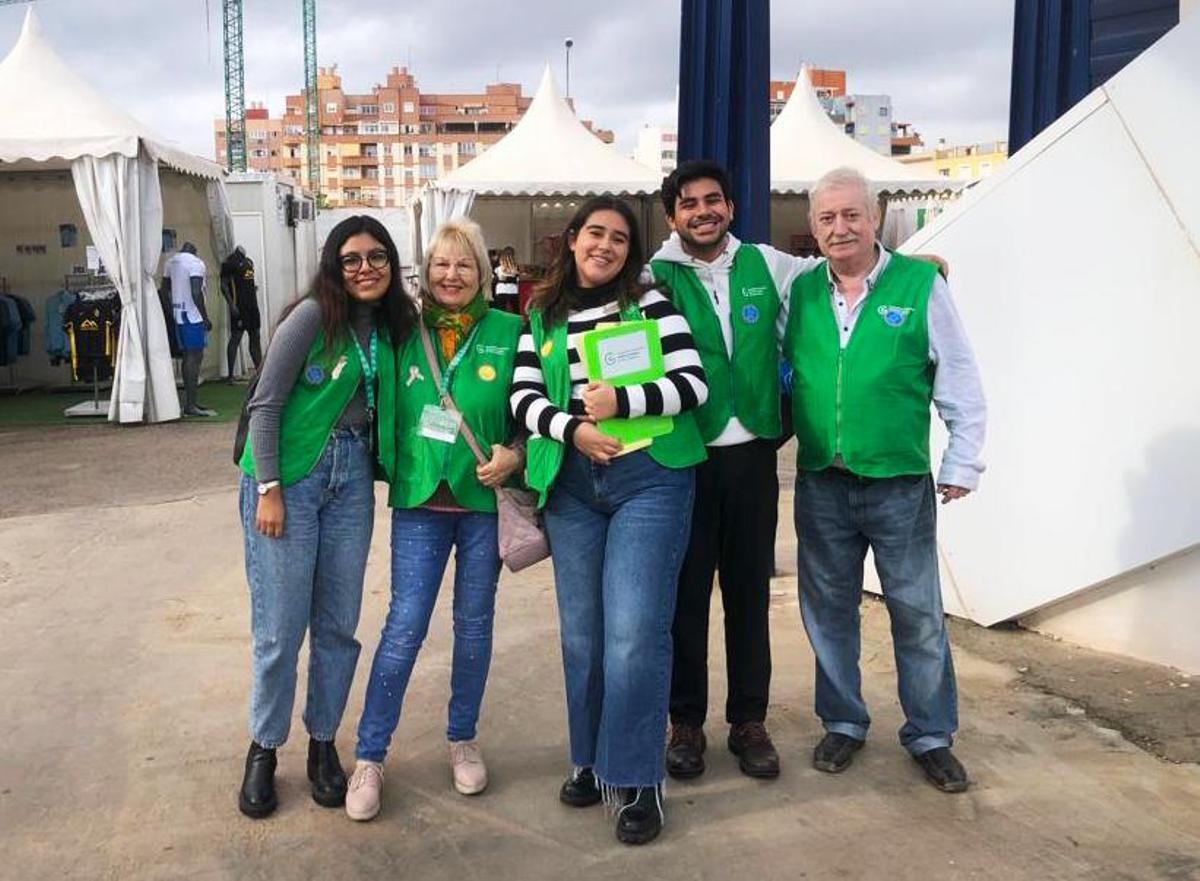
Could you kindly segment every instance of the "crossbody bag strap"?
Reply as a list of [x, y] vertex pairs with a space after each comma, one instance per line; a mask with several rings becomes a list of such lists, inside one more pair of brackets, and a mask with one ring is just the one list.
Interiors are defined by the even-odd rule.
[[[442, 375], [427, 326], [423, 320], [419, 319], [421, 337], [425, 355], [435, 385], [440, 389], [442, 385]], [[464, 417], [460, 423], [460, 429], [465, 441], [481, 465], [490, 461], [489, 457], [485, 456]], [[442, 405], [453, 411], [461, 413], [447, 390], [441, 401]]]

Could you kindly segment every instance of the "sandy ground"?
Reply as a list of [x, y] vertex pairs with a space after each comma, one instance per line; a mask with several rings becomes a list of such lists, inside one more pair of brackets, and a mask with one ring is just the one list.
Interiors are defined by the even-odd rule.
[[[493, 781], [486, 794], [464, 799], [450, 785], [443, 738], [450, 652], [447, 592], [443, 595], [413, 682], [389, 763], [383, 814], [363, 826], [315, 805], [307, 795], [299, 703], [291, 741], [280, 753], [280, 811], [264, 822], [238, 815], [234, 801], [245, 747], [248, 612], [226, 426], [177, 425], [128, 430], [100, 427], [0, 433], [0, 878], [554, 878], [569, 874], [693, 878], [1084, 879], [1099, 881], [1200, 879], [1200, 768], [1194, 764], [1200, 718], [1192, 684], [1170, 670], [1129, 663], [1021, 633], [954, 626], [962, 721], [958, 750], [976, 782], [966, 795], [948, 796], [931, 789], [894, 740], [900, 719], [885, 611], [876, 601], [864, 603], [864, 689], [875, 716], [872, 740], [846, 775], [819, 775], [807, 762], [820, 729], [811, 712], [812, 663], [796, 608], [789, 492], [781, 497], [780, 576], [774, 583], [772, 617], [775, 671], [770, 723], [785, 766], [780, 780], [765, 783], [742, 777], [726, 750], [719, 710], [709, 722], [709, 771], [695, 783], [669, 785], [668, 825], [660, 840], [641, 850], [619, 846], [601, 809], [566, 809], [555, 797], [568, 763], [551, 572], [546, 564], [501, 581], [495, 655], [481, 729]], [[338, 745], [349, 757], [369, 659], [387, 603], [387, 512], [380, 506], [359, 634], [365, 649]], [[714, 707], [723, 701], [724, 677], [718, 663], [712, 672]]]

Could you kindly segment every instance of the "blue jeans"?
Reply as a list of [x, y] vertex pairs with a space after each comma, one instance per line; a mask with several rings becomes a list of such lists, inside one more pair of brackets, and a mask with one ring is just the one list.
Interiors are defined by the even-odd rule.
[[602, 784], [625, 787], [658, 785], [664, 778], [665, 737], [672, 664], [672, 626], [678, 575], [688, 540], [694, 491], [694, 469], [669, 469], [658, 464], [644, 451], [626, 454], [606, 466], [594, 464], [574, 450], [568, 450], [544, 512], [552, 554], [559, 612], [572, 764], [592, 767]]
[[288, 738], [296, 687], [298, 655], [307, 630], [309, 637], [309, 667], [304, 722], [311, 738], [332, 742], [340, 724], [361, 647], [354, 636], [359, 618], [363, 579], [373, 527], [374, 495], [371, 457], [364, 437], [341, 429], [334, 433], [316, 466], [305, 478], [283, 489], [285, 516], [283, 537], [269, 538], [255, 530], [257, 499], [255, 480], [243, 474], [240, 490], [240, 506], [244, 535], [246, 570], [250, 587], [253, 652], [253, 672], [250, 705], [250, 735], [256, 743], [269, 748], [281, 746]]
[[870, 480], [833, 468], [817, 472], [799, 472], [795, 487], [795, 522], [799, 547], [799, 598], [803, 620], [816, 657], [816, 711], [826, 730], [864, 740], [871, 722], [861, 694], [860, 655], [860, 611], [864, 557], [869, 546], [872, 550], [890, 619], [900, 699], [906, 720], [899, 733], [902, 745], [913, 755], [950, 745], [958, 724], [955, 679], [941, 602], [936, 541], [936, 499], [930, 474]]
[[443, 512], [418, 508], [392, 510], [392, 598], [372, 667], [358, 733], [357, 758], [382, 763], [398, 722], [405, 692], [420, 648], [426, 635], [451, 548], [456, 547], [453, 611], [454, 640], [447, 736], [452, 741], [474, 739], [491, 660], [495, 597], [501, 562], [498, 555], [497, 514], [475, 512]]

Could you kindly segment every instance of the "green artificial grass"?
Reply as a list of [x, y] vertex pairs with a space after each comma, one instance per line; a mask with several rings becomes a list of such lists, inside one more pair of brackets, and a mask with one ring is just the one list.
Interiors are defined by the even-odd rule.
[[[31, 391], [15, 395], [0, 395], [0, 427], [76, 425], [94, 425], [107, 423], [106, 417], [66, 417], [62, 412], [67, 408], [92, 398], [91, 388], [83, 386], [65, 391]], [[227, 384], [221, 380], [201, 384], [198, 396], [201, 405], [218, 412], [215, 417], [193, 418], [184, 417], [182, 421], [195, 424], [236, 422], [247, 390], [247, 383]], [[110, 391], [101, 389], [100, 402], [107, 400]]]

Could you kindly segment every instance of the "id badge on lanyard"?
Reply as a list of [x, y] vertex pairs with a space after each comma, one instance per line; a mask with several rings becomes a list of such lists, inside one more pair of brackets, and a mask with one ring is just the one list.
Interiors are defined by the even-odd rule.
[[421, 415], [418, 429], [421, 436], [440, 442], [451, 444], [455, 443], [462, 423], [462, 414], [457, 411], [441, 406], [427, 403], [423, 408]]
[[376, 406], [375, 401], [376, 393], [375, 384], [378, 373], [378, 331], [373, 328], [369, 341], [369, 358], [362, 348], [355, 333], [351, 331], [351, 337], [358, 355], [362, 369], [362, 379], [367, 405], [366, 410], [369, 449], [373, 457], [377, 450], [376, 419]]
[[456, 442], [463, 420], [462, 413], [448, 406], [450, 399], [449, 389], [453, 376], [472, 345], [479, 327], [476, 324], [443, 372], [440, 389], [440, 405], [427, 404], [423, 408], [418, 428], [419, 435], [439, 442], [452, 444]]

